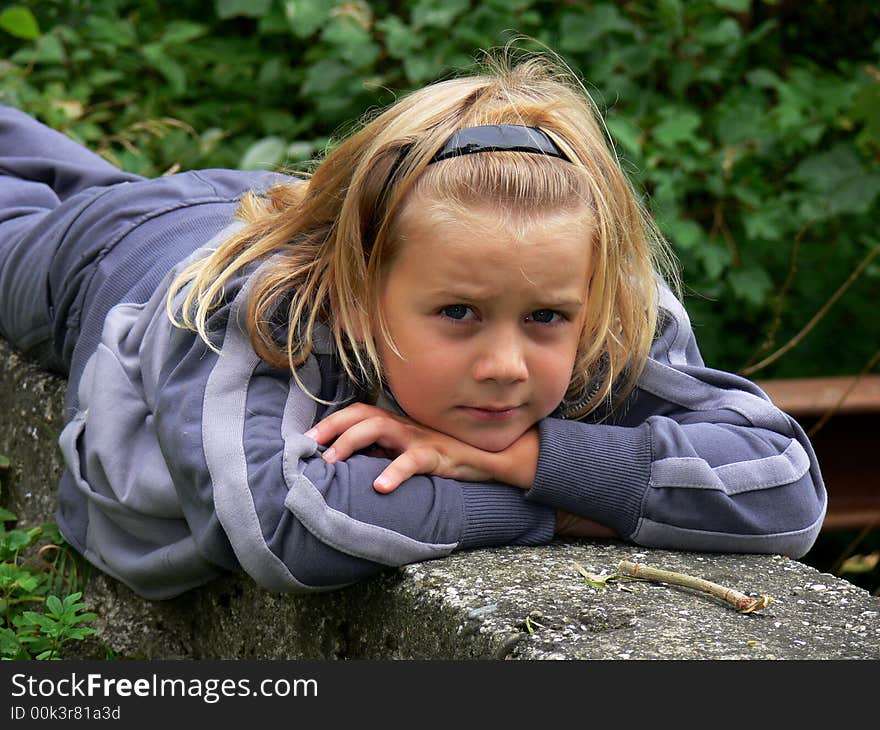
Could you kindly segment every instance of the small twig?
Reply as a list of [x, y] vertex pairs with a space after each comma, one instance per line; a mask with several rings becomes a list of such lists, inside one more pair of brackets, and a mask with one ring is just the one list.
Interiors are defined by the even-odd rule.
[[862, 370], [852, 381], [836, 401], [807, 432], [808, 438], [813, 438], [838, 411], [841, 407], [848, 396], [855, 388], [863, 377], [869, 373], [880, 361], [880, 349], [878, 349], [870, 359], [866, 365]]
[[530, 615], [528, 615], [525, 620], [525, 625], [526, 629], [529, 634], [535, 634], [536, 628], [547, 628]]
[[731, 259], [734, 266], [738, 267], [741, 263], [741, 259], [736, 242], [729, 228], [724, 219], [722, 203], [718, 200], [713, 207], [713, 219], [712, 228], [709, 234], [710, 240], [714, 239], [720, 232], [731, 253]]
[[587, 572], [579, 563], [575, 562], [573, 568], [582, 575], [586, 583], [592, 587], [599, 589], [605, 589], [608, 580], [615, 578], [615, 574], [611, 574], [599, 575]]
[[738, 612], [747, 614], [767, 607], [772, 600], [769, 596], [751, 597], [737, 591], [706, 580], [680, 573], [658, 569], [627, 561], [621, 561], [617, 567], [617, 572], [626, 576], [691, 588], [708, 593], [727, 602], [735, 608]]
[[833, 575], [839, 575], [841, 569], [845, 561], [851, 556], [862, 541], [871, 531], [875, 526], [875, 521], [873, 519], [863, 527], [859, 533], [850, 543], [841, 554], [835, 562], [830, 571]]
[[748, 377], [774, 362], [801, 342], [854, 282], [880, 252], [880, 244], [871, 249], [855, 269], [850, 274], [844, 282], [816, 313], [804, 327], [786, 343], [774, 352], [757, 363], [741, 369], [740, 374]]
[[789, 261], [789, 268], [784, 282], [775, 298], [773, 319], [765, 337], [764, 341], [743, 366], [743, 371], [751, 366], [768, 350], [775, 344], [777, 333], [781, 324], [782, 312], [787, 294], [793, 283], [797, 268], [797, 264], [801, 242], [804, 236], [815, 221], [810, 220], [799, 230], [794, 239]]

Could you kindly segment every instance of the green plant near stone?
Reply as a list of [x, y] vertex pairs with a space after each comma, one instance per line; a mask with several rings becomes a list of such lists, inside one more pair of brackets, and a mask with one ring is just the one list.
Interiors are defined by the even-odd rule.
[[[0, 660], [26, 659], [47, 660], [63, 658], [65, 647], [70, 641], [81, 641], [96, 630], [86, 625], [97, 618], [96, 614], [84, 611], [81, 589], [88, 575], [82, 571], [84, 563], [69, 547], [53, 522], [21, 530], [10, 527], [18, 518], [14, 514], [0, 507]], [[3, 456], [2, 462], [9, 464]]]

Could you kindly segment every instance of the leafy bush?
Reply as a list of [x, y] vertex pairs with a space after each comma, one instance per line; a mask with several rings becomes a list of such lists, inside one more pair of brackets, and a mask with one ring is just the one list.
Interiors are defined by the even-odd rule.
[[[880, 244], [875, 228], [880, 190], [880, 9], [870, 2], [775, 3], [752, 0], [556, 3], [543, 0], [348, 0], [216, 0], [212, 5], [191, 0], [40, 0], [9, 7], [2, 38], [0, 101], [25, 109], [131, 171], [150, 176], [196, 167], [264, 167], [311, 158], [348, 122], [402, 93], [468, 65], [478, 49], [500, 46], [515, 33], [530, 37], [520, 47], [555, 49], [587, 83], [604, 114], [624, 165], [675, 247], [682, 262], [690, 309], [707, 363], [768, 377], [855, 373], [868, 366], [880, 343], [880, 319], [875, 316]], [[808, 327], [796, 347], [761, 370], [747, 369]], [[35, 18], [32, 27], [22, 19], [28, 10]]]
[[84, 625], [98, 617], [94, 613], [82, 612], [86, 605], [81, 602], [82, 591], [69, 592], [80, 582], [77, 572], [82, 559], [72, 553], [53, 523], [25, 529], [7, 529], [7, 524], [16, 521], [15, 515], [0, 507], [0, 659], [61, 659], [63, 646], [71, 641], [80, 641], [96, 631]]

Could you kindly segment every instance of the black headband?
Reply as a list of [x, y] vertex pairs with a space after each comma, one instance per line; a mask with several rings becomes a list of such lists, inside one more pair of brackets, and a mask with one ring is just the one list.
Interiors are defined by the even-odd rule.
[[491, 125], [463, 128], [455, 131], [441, 149], [432, 158], [428, 164], [459, 156], [483, 152], [506, 151], [515, 151], [546, 155], [559, 158], [569, 162], [571, 161], [553, 140], [541, 128], [519, 125], [503, 124], [505, 125]]

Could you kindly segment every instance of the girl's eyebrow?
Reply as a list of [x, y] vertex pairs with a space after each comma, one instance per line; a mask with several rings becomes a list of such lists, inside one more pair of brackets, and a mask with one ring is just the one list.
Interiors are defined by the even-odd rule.
[[549, 295], [537, 300], [536, 308], [550, 308], [557, 309], [580, 308], [583, 304], [582, 299], [577, 297], [563, 297], [565, 296], [556, 297]]
[[431, 296], [447, 298], [460, 299], [475, 300], [491, 298], [491, 293], [486, 289], [479, 287], [470, 287], [466, 284], [459, 282], [449, 285], [441, 285], [434, 288], [424, 289], [425, 293]]
[[[429, 289], [425, 291], [429, 296], [452, 301], [482, 302], [495, 298], [494, 294], [476, 288], [472, 289], [463, 286]], [[580, 308], [583, 304], [582, 297], [561, 295], [557, 296], [552, 293], [548, 293], [536, 300], [539, 308]]]

